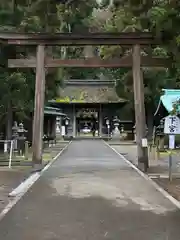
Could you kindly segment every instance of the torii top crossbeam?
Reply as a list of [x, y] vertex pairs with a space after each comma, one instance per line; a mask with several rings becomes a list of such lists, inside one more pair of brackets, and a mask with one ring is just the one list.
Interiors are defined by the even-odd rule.
[[88, 33], [84, 34], [72, 33], [59, 33], [55, 34], [45, 33], [8, 33], [2, 32], [0, 35], [0, 43], [4, 43], [12, 45], [41, 45], [39, 44], [48, 45], [62, 45], [66, 46], [71, 45], [75, 46], [78, 45], [130, 45], [137, 45], [135, 44], [144, 45], [156, 45], [161, 43], [160, 39], [158, 39], [148, 32], [144, 32], [114, 33]]

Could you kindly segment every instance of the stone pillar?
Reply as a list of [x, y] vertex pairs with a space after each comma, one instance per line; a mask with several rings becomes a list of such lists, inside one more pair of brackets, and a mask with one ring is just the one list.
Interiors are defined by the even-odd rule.
[[57, 135], [60, 136], [61, 134], [61, 117], [58, 117], [57, 115], [56, 120], [56, 137]]
[[56, 137], [56, 119], [55, 116], [52, 120], [52, 128], [51, 135], [54, 137]]
[[102, 110], [101, 105], [100, 103], [99, 112], [99, 137], [102, 137]]
[[51, 122], [48, 116], [47, 125], [47, 135], [50, 136], [51, 134]]
[[75, 103], [73, 106], [73, 138], [77, 137], [76, 136], [76, 112]]

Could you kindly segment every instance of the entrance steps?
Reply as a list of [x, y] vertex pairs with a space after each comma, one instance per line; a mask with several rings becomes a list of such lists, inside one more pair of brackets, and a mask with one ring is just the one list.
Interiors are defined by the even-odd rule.
[[102, 140], [107, 141], [109, 145], [135, 145], [137, 144], [133, 141], [128, 141], [124, 140], [124, 141], [117, 139], [109, 138], [106, 136], [98, 137], [100, 136], [94, 136], [96, 137], [90, 136], [77, 136], [71, 139], [76, 140], [87, 140], [85, 139], [90, 140]]
[[84, 139], [91, 140], [98, 140], [103, 139], [104, 140], [108, 140], [108, 137], [105, 137], [101, 136], [103, 137], [95, 136], [96, 137], [90, 136], [77, 136], [72, 139], [74, 140], [86, 140]]

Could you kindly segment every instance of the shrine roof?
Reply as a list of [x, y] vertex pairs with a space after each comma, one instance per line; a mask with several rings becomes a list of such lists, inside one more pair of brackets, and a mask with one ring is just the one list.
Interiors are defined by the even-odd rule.
[[100, 85], [102, 86], [94, 85], [89, 85], [84, 84], [80, 85], [67, 85], [59, 89], [59, 97], [53, 102], [60, 103], [122, 103], [126, 102], [126, 100], [117, 96], [116, 90], [114, 86], [106, 86]]
[[[162, 104], [169, 114], [172, 110], [173, 112], [173, 106], [176, 102], [180, 100], [180, 89], [163, 89], [163, 94], [160, 98], [160, 100], [156, 111], [154, 115], [158, 115], [156, 114], [158, 113], [161, 106]], [[178, 110], [180, 113], [180, 106]]]

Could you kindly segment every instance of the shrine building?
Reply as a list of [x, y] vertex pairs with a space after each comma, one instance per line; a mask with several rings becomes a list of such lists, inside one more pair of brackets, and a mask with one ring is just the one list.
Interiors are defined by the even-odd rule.
[[113, 119], [117, 114], [117, 110], [121, 109], [125, 105], [127, 101], [124, 99], [118, 97], [116, 93], [115, 84], [115, 80], [99, 80], [89, 79], [83, 80], [72, 79], [64, 81], [64, 86], [62, 86], [59, 91], [59, 97], [49, 102], [51, 106], [56, 108], [60, 108], [63, 114], [67, 115], [67, 119], [65, 119], [67, 126], [67, 130], [66, 135], [74, 138], [80, 136], [84, 131], [87, 135], [90, 130], [93, 123], [95, 127], [96, 132], [96, 136], [101, 137], [107, 135], [107, 131], [106, 120], [108, 119], [111, 124]]

